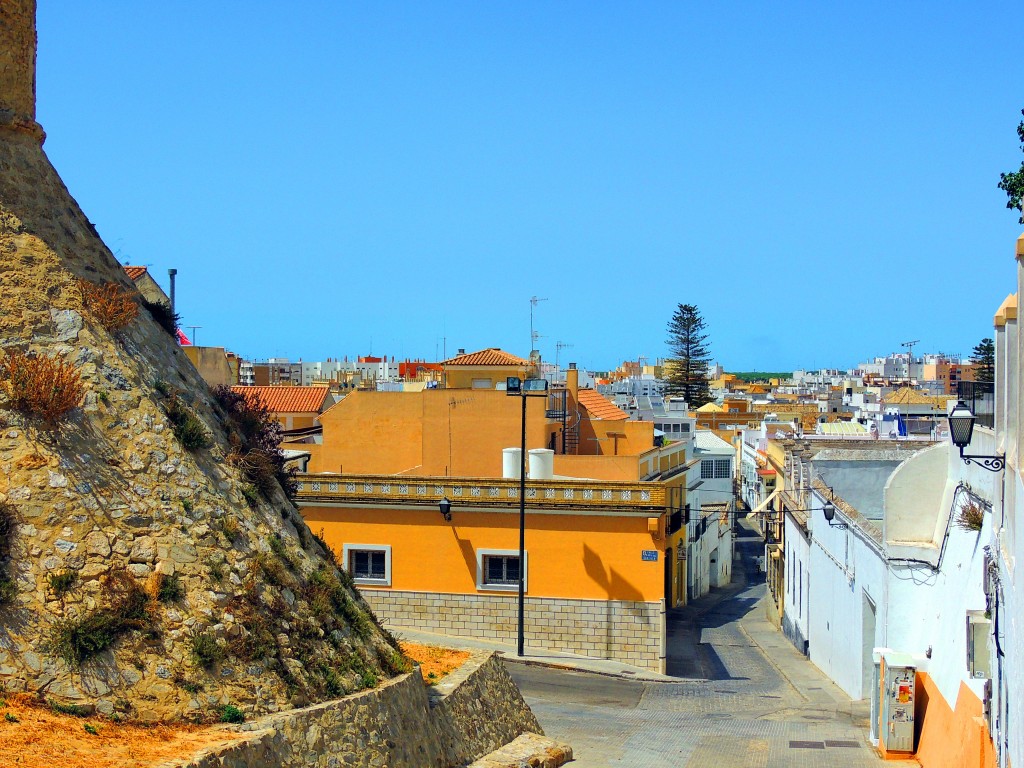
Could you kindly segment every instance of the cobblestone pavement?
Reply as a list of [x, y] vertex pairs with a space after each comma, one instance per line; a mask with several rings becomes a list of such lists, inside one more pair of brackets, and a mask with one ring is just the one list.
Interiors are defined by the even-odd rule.
[[918, 765], [914, 763], [881, 761], [868, 742], [868, 714], [865, 702], [852, 702], [799, 653], [764, 619], [764, 584], [756, 569], [754, 557], [760, 552], [761, 539], [744, 526], [736, 545], [741, 557], [734, 565], [735, 584], [669, 614], [668, 670], [679, 682], [646, 682], [511, 663], [507, 666], [548, 735], [573, 746], [579, 768], [658, 768], [662, 766], [742, 766], [772, 768], [776, 766], [845, 766]]

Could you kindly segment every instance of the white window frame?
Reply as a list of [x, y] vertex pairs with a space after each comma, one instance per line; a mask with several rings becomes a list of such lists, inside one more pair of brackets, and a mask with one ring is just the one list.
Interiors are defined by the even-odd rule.
[[[343, 562], [345, 570], [352, 575], [353, 582], [358, 585], [391, 586], [392, 582], [392, 566], [391, 545], [359, 544], [355, 543], [351, 544], [345, 543], [343, 547]], [[383, 552], [385, 556], [385, 575], [384, 579], [362, 578], [357, 578], [352, 571], [350, 556], [357, 551]]]
[[[476, 586], [478, 590], [485, 591], [510, 592], [518, 592], [518, 584], [501, 585], [495, 584], [488, 584], [485, 580], [486, 574], [484, 566], [485, 558], [490, 556], [513, 557], [518, 558], [519, 550], [497, 549], [477, 549], [476, 554], [477, 571], [476, 578]], [[528, 552], [524, 551], [523, 560], [521, 564], [524, 584], [524, 592], [528, 592]]]

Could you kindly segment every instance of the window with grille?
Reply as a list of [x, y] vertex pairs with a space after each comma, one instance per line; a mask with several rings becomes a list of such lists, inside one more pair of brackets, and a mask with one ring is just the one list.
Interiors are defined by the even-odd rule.
[[728, 479], [730, 476], [730, 469], [731, 461], [728, 459], [704, 459], [701, 463], [701, 479]]
[[[477, 550], [477, 588], [481, 590], [512, 591], [517, 591], [520, 575], [520, 562], [518, 550]], [[526, 572], [524, 568], [524, 589], [526, 578]]]
[[484, 557], [485, 573], [485, 583], [489, 585], [518, 585], [520, 568], [518, 556], [492, 556]]
[[391, 546], [379, 545], [345, 544], [344, 549], [344, 562], [354, 581], [358, 584], [391, 585]]

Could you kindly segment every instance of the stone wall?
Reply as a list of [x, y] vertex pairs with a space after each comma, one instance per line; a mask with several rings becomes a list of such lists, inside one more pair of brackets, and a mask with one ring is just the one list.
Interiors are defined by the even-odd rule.
[[[661, 602], [583, 600], [528, 597], [525, 602], [526, 648], [553, 650], [598, 658], [611, 659], [662, 673], [663, 662], [662, 639], [665, 633]], [[400, 633], [402, 627], [450, 635], [485, 638], [493, 641], [514, 643], [517, 638], [517, 595], [445, 594], [382, 590], [363, 588], [361, 592], [382, 623]]]
[[466, 765], [529, 732], [542, 734], [539, 724], [499, 660], [491, 654], [477, 654], [440, 685], [432, 689], [425, 685], [418, 670], [394, 679], [376, 689], [303, 709], [268, 716], [240, 727], [253, 733], [250, 739], [207, 750], [187, 760], [165, 764], [164, 768], [184, 766], [191, 768], [335, 768], [339, 766], [387, 766], [391, 768], [443, 768]]
[[[5, 528], [0, 555], [0, 685], [138, 720], [211, 719], [229, 702], [252, 716], [289, 709], [362, 689], [402, 667], [398, 654], [373, 622], [366, 604], [338, 580], [323, 550], [279, 487], [255, 494], [237, 458], [237, 430], [172, 337], [145, 310], [116, 333], [105, 327], [83, 296], [78, 280], [117, 284], [137, 300], [134, 285], [72, 197], [40, 146], [41, 131], [34, 121], [35, 25], [33, 0], [0, 0], [0, 359], [12, 352], [57, 359], [74, 367], [85, 390], [80, 404], [56, 424], [46, 424], [18, 405], [11, 377], [0, 385], [0, 510]], [[187, 447], [174, 434], [171, 403], [184, 404], [207, 433], [206, 445]], [[118, 628], [113, 620], [125, 594], [138, 595], [144, 588], [151, 599], [143, 617]], [[116, 643], [91, 657], [82, 651], [116, 636]], [[193, 652], [201, 640], [205, 654]]]

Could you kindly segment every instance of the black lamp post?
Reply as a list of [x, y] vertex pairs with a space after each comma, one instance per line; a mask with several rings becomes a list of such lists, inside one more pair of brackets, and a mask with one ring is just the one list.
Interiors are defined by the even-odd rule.
[[961, 399], [954, 407], [948, 416], [948, 420], [953, 444], [959, 449], [960, 456], [966, 464], [974, 464], [990, 471], [996, 472], [1002, 470], [1005, 465], [1005, 454], [991, 455], [965, 455], [964, 450], [971, 442], [976, 417]]
[[526, 446], [526, 408], [527, 396], [546, 396], [548, 382], [544, 379], [533, 378], [522, 380], [517, 377], [507, 377], [506, 386], [506, 396], [519, 396], [522, 402], [519, 504], [519, 567], [518, 590], [518, 620], [517, 653], [521, 658], [524, 654], [525, 639], [524, 620], [525, 594], [525, 490]]
[[452, 520], [451, 511], [451, 501], [445, 496], [438, 504], [440, 512], [446, 522], [450, 522]]

